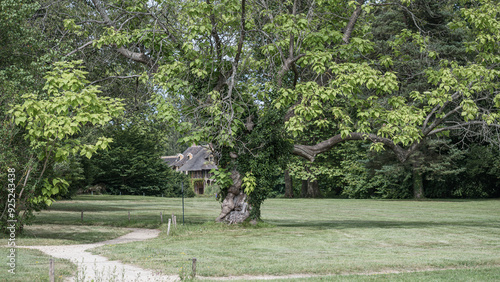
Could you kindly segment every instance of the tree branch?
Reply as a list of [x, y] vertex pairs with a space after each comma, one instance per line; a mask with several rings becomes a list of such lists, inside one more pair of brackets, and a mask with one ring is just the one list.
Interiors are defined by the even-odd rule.
[[113, 22], [111, 21], [106, 12], [102, 7], [99, 0], [91, 0], [94, 5], [94, 6], [98, 11], [101, 16], [107, 25], [112, 26], [114, 26]]
[[[147, 65], [151, 68], [153, 72], [156, 72], [158, 67], [151, 58], [150, 58], [145, 54], [131, 51], [123, 47], [119, 47], [117, 50], [120, 54], [127, 58], [140, 63]], [[91, 0], [95, 7], [98, 11], [101, 16], [108, 26], [112, 27], [116, 29], [114, 22], [110, 19], [105, 10], [100, 4], [100, 0]]]
[[234, 61], [233, 60], [232, 68], [232, 72], [229, 84], [228, 94], [228, 98], [232, 96], [232, 92], [235, 82], [236, 75], [239, 62], [241, 53], [242, 53], [242, 48], [245, 37], [245, 6], [246, 0], [242, 0], [241, 7], [242, 11], [241, 12], [241, 25], [240, 36]]
[[122, 79], [137, 78], [141, 76], [142, 75], [132, 75], [128, 76], [113, 76], [107, 77], [103, 79], [97, 80], [90, 83], [89, 85], [92, 85], [106, 80], [111, 79], [117, 78], [118, 79]]
[[349, 135], [343, 138], [340, 134], [334, 136], [326, 140], [315, 145], [294, 145], [293, 154], [299, 156], [303, 157], [308, 160], [312, 162], [314, 161], [316, 155], [321, 153], [326, 152], [332, 148], [336, 145], [343, 142], [351, 140], [368, 140], [375, 143], [375, 142], [380, 143], [394, 151], [398, 159], [403, 163], [413, 151], [406, 151], [402, 148], [394, 143], [391, 139], [381, 137], [374, 134], [370, 134], [354, 132]]
[[488, 125], [486, 121], [471, 121], [469, 122], [459, 123], [455, 125], [447, 126], [433, 130], [427, 135], [433, 135], [438, 133], [441, 132], [450, 130], [463, 129], [467, 126], [474, 125], [481, 125], [491, 127], [495, 127], [500, 128], [500, 124], [493, 124], [495, 123], [489, 124]]
[[358, 0], [358, 2], [357, 6], [355, 10], [351, 16], [347, 25], [345, 29], [344, 35], [342, 39], [345, 44], [348, 44], [356, 22], [360, 15], [362, 11], [362, 5], [364, 4], [365, 0]]
[[443, 118], [438, 118], [433, 121], [431, 125], [427, 128], [423, 129], [423, 135], [426, 136], [435, 128], [441, 124], [442, 122], [455, 113], [462, 109], [462, 105], [458, 106], [454, 109], [446, 114]]
[[95, 41], [91, 40], [93, 41], [90, 41], [86, 43], [78, 48], [63, 56], [63, 57], [67, 57], [74, 54], [75, 53], [85, 48], [93, 43]]

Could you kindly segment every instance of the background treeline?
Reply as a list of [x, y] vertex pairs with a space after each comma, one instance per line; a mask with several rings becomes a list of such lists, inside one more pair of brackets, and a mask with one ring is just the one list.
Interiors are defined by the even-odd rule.
[[[244, 1], [228, 0], [202, 3], [198, 1], [44, 0], [4, 0], [0, 5], [0, 185], [7, 188], [7, 168], [16, 168], [15, 191], [24, 214], [16, 214], [21, 222], [29, 219], [33, 211], [47, 207], [53, 199], [104, 187], [103, 193], [179, 196], [180, 183], [189, 186], [189, 178], [170, 170], [159, 158], [181, 152], [190, 144], [211, 142], [217, 150], [215, 156], [229, 170], [236, 171], [251, 184], [256, 207], [268, 196], [301, 197], [402, 198], [477, 197], [500, 197], [499, 105], [498, 72], [500, 59], [498, 5], [493, 0], [299, 1]], [[304, 156], [290, 150], [305, 149], [336, 136], [346, 142]], [[345, 137], [360, 133], [377, 135], [372, 144]], [[6, 206], [4, 202], [0, 207], [0, 221], [6, 222]], [[356, 15], [356, 23], [347, 35], [349, 19]], [[0, 198], [6, 199], [9, 191], [2, 188]], [[399, 156], [390, 146], [399, 148]]]
[[[405, 199], [414, 198], [414, 168], [411, 164], [403, 165], [397, 161], [391, 152], [376, 153], [368, 149], [369, 145], [360, 143], [343, 143], [338, 150], [333, 150], [316, 161], [316, 166], [309, 169], [318, 171], [316, 179], [316, 192], [307, 189], [307, 180], [302, 180], [303, 176], [298, 170], [292, 177], [292, 194], [286, 197], [325, 197], [370, 198]], [[484, 144], [471, 144], [466, 147], [454, 145], [451, 140], [438, 140], [428, 144], [418, 155], [419, 165], [417, 169], [422, 176], [425, 198], [493, 198], [500, 197], [500, 150], [496, 147]], [[285, 182], [274, 189], [273, 195], [279, 197], [285, 196]], [[297, 160], [301, 167], [307, 165]]]

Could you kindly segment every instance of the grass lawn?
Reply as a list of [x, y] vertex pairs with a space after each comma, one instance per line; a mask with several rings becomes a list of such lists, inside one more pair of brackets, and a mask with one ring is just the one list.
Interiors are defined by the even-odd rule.
[[[180, 226], [167, 237], [165, 224], [160, 226], [160, 211], [164, 214], [164, 220], [172, 213], [176, 213], [178, 223], [182, 222], [181, 199], [133, 196], [78, 196], [72, 201], [59, 201], [49, 210], [39, 214], [33, 227], [41, 226], [37, 232], [43, 232], [46, 226], [70, 225], [74, 228], [90, 228], [81, 237], [70, 235], [57, 239], [62, 241], [94, 240], [112, 235], [114, 231], [100, 226], [161, 228], [164, 232], [157, 239], [94, 249], [94, 253], [104, 255], [110, 258], [171, 274], [190, 273], [191, 264], [188, 259], [197, 257], [197, 275], [206, 276], [274, 275], [307, 274], [322, 276], [307, 279], [307, 281], [356, 281], [360, 280], [373, 281], [391, 280], [400, 281], [447, 281], [451, 280], [466, 281], [476, 280], [489, 281], [500, 280], [500, 200], [405, 201], [385, 200], [305, 199], [270, 199], [265, 201], [262, 210], [264, 223], [254, 227], [231, 226], [213, 223], [220, 210], [220, 205], [211, 198], [189, 198], [185, 200], [185, 226]], [[33, 245], [38, 240], [49, 241], [47, 233], [42, 239], [30, 239]], [[84, 223], [81, 222], [81, 210], [84, 210]], [[414, 273], [403, 273], [409, 271], [422, 271]], [[132, 217], [128, 221], [129, 210]], [[404, 272], [397, 275], [391, 272]]]
[[[339, 281], [341, 282], [362, 281], [420, 281], [425, 282], [432, 281], [436, 282], [441, 281], [445, 282], [454, 281], [458, 282], [463, 281], [500, 281], [500, 268], [490, 268], [478, 268], [451, 270], [431, 271], [395, 274], [383, 274], [361, 275], [347, 275], [325, 276], [308, 278], [286, 279], [273, 279], [272, 281], [288, 282], [303, 281], [309, 282], [326, 281]], [[261, 281], [263, 280], [242, 279], [237, 281]], [[218, 281], [209, 279], [208, 281]]]
[[[33, 281], [34, 282], [42, 282], [49, 281], [49, 261], [51, 257], [38, 250], [22, 249], [18, 248], [16, 251], [16, 263], [15, 274], [10, 273], [7, 271], [11, 268], [7, 265], [7, 257], [10, 253], [8, 248], [4, 247], [0, 247], [0, 257], [2, 258], [2, 262], [0, 265], [0, 281], [19, 282]], [[54, 265], [55, 281], [64, 281], [64, 277], [71, 276], [76, 272], [77, 267], [69, 261], [55, 258], [54, 261]]]
[[[171, 273], [176, 273], [189, 267], [188, 259], [194, 257], [198, 259], [197, 273], [203, 276], [256, 275], [282, 275], [298, 273], [323, 275], [332, 274], [365, 274], [398, 271], [418, 271], [448, 268], [495, 267], [500, 265], [500, 200], [478, 201], [411, 201], [312, 199], [269, 199], [264, 204], [262, 214], [266, 224], [256, 227], [230, 226], [212, 223], [199, 224], [204, 221], [213, 221], [219, 211], [218, 203], [208, 198], [186, 199], [188, 206], [187, 225], [177, 230], [168, 238], [164, 232], [160, 238], [151, 241], [131, 243], [127, 247], [109, 246], [100, 248], [95, 252], [120, 260]], [[178, 213], [170, 202], [178, 199], [157, 199], [157, 202], [166, 201], [168, 207]]]
[[[122, 227], [158, 228], [160, 225], [160, 213], [163, 213], [166, 223], [173, 212], [177, 217], [177, 221], [182, 223], [182, 198], [172, 198], [133, 196], [83, 195], [74, 198], [72, 201], [58, 201], [49, 210], [36, 214], [35, 224], [92, 225], [101, 225]], [[190, 224], [201, 223], [215, 219], [220, 211], [220, 205], [212, 198], [200, 198], [185, 198], [185, 215], [189, 220]], [[83, 222], [81, 220], [81, 211], [84, 217]], [[130, 211], [130, 222], [128, 217]]]
[[84, 244], [94, 243], [113, 239], [126, 234], [130, 232], [123, 228], [104, 226], [96, 226], [53, 224], [33, 224], [35, 225], [26, 226], [23, 234], [18, 236], [17, 237], [17, 244], [24, 246], [47, 245], [61, 245]]

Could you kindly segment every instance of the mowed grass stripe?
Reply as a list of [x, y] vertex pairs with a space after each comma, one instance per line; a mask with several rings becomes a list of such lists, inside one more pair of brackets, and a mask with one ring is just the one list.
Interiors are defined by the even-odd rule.
[[[265, 223], [257, 226], [229, 226], [212, 223], [220, 210], [220, 205], [211, 198], [187, 198], [186, 203], [186, 226], [179, 226], [170, 237], [163, 232], [160, 238], [144, 242], [131, 243], [124, 246], [109, 246], [96, 249], [95, 253], [126, 262], [172, 274], [190, 269], [189, 258], [196, 257], [198, 261], [197, 273], [203, 276], [312, 274], [316, 275], [370, 273], [398, 271], [418, 271], [448, 268], [486, 267], [500, 265], [500, 200], [402, 201], [378, 200], [314, 199], [269, 199], [263, 204], [262, 215]], [[173, 211], [177, 216], [178, 223], [182, 222], [181, 199], [133, 196], [87, 196], [76, 198], [76, 202], [63, 202], [55, 204], [50, 213], [60, 213], [59, 223], [79, 221], [79, 209], [87, 207], [89, 224], [99, 225], [159, 227], [159, 211], [165, 211], [168, 217]], [[48, 213], [43, 211], [36, 221], [47, 224], [53, 219], [43, 216]], [[129, 223], [127, 214], [129, 210], [137, 216], [137, 220]], [[110, 206], [109, 210], [103, 207], [106, 203]], [[165, 224], [159, 228], [166, 231]]]

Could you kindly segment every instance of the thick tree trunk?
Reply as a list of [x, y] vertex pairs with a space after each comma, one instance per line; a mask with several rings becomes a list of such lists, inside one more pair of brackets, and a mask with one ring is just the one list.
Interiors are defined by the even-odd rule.
[[419, 165], [416, 161], [413, 165], [413, 190], [414, 198], [417, 199], [424, 199], [425, 197], [424, 189], [423, 184], [423, 178], [422, 174], [418, 169]]
[[308, 181], [308, 184], [307, 197], [312, 198], [316, 198], [321, 197], [321, 193], [319, 189], [318, 183], [315, 179], [315, 181]]
[[293, 198], [293, 185], [292, 178], [291, 178], [288, 170], [285, 170], [285, 198]]
[[242, 182], [241, 176], [237, 170], [233, 170], [231, 177], [233, 180], [233, 184], [228, 190], [228, 192], [221, 206], [221, 212], [216, 221], [219, 222], [224, 222], [232, 224], [235, 223], [241, 223], [247, 219], [250, 215], [251, 206], [248, 203], [248, 199], [247, 195], [243, 192], [241, 188]]
[[319, 189], [317, 181], [306, 180], [302, 180], [301, 195], [301, 197], [306, 198], [317, 198], [321, 196], [321, 193]]
[[307, 197], [308, 185], [308, 180], [302, 180], [301, 193], [301, 197], [303, 198]]

